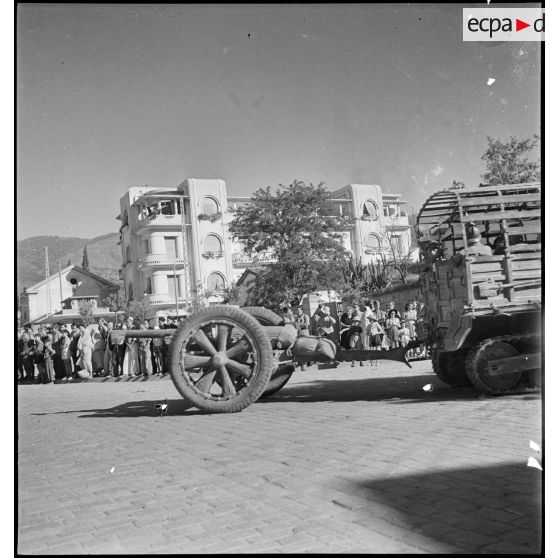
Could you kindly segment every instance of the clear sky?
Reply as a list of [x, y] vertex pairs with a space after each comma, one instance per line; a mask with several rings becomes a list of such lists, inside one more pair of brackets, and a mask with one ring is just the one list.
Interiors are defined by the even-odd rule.
[[332, 190], [350, 183], [380, 183], [385, 191], [401, 193], [417, 212], [427, 195], [450, 185], [454, 178], [474, 187], [479, 183], [487, 135], [507, 140], [510, 134], [525, 137], [540, 132], [540, 47], [538, 43], [467, 43], [462, 41], [462, 5], [355, 4], [305, 5], [19, 5], [17, 13], [17, 238], [43, 235], [93, 237], [118, 230], [119, 197], [132, 186], [175, 187], [186, 177], [225, 179], [230, 195], [250, 195], [257, 187], [289, 183], [295, 178], [314, 183], [324, 182]]

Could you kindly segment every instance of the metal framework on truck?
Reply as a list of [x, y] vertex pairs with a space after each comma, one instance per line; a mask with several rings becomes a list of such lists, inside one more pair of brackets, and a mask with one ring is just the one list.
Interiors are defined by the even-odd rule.
[[[432, 195], [423, 205], [417, 219], [417, 236], [421, 250], [422, 275], [426, 307], [426, 317], [437, 345], [433, 360], [435, 372], [447, 383], [460, 385], [473, 384], [490, 393], [501, 393], [516, 387], [524, 372], [540, 366], [541, 276], [541, 183], [525, 183], [464, 189], [443, 190]], [[480, 231], [483, 244], [490, 247], [491, 255], [475, 253], [475, 249], [468, 246], [468, 231], [473, 227]]]

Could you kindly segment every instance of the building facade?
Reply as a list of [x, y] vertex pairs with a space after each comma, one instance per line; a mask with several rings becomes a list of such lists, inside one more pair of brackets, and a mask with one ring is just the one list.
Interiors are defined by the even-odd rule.
[[[146, 304], [148, 316], [183, 314], [193, 299], [210, 304], [222, 301], [221, 293], [227, 287], [234, 285], [246, 270], [264, 266], [271, 261], [266, 255], [253, 259], [243, 251], [242, 243], [232, 239], [228, 231], [228, 226], [238, 205], [248, 202], [250, 198], [227, 196], [225, 181], [218, 179], [186, 179], [176, 188], [131, 188], [120, 199], [120, 241], [123, 263], [120, 276], [124, 283], [125, 296], [131, 300], [141, 300]], [[356, 257], [366, 263], [384, 255], [388, 257], [407, 254], [411, 248], [411, 237], [408, 217], [401, 208], [403, 204], [398, 194], [383, 194], [380, 186], [352, 184], [333, 192], [330, 200], [331, 210], [353, 218], [354, 227], [343, 236], [341, 243]]]
[[30, 287], [26, 288], [20, 297], [21, 319], [21, 324], [63, 321], [70, 321], [81, 318], [80, 311], [80, 305], [85, 302], [90, 303], [95, 317], [107, 314], [107, 309], [103, 307], [103, 302], [110, 294], [115, 293], [120, 289], [118, 285], [78, 266], [71, 265], [62, 269], [48, 278]]

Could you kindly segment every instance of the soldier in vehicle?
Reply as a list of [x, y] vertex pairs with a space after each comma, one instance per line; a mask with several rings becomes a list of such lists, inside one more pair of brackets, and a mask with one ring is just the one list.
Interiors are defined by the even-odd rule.
[[489, 246], [482, 243], [482, 237], [479, 229], [474, 225], [467, 227], [466, 237], [467, 235], [467, 242], [466, 255], [492, 255], [492, 250]]

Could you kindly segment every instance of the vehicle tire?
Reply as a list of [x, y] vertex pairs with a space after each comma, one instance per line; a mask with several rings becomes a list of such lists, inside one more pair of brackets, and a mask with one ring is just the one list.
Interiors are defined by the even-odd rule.
[[276, 371], [274, 371], [267, 386], [264, 391], [260, 397], [260, 399], [266, 398], [272, 396], [285, 386], [291, 377], [295, 370], [295, 367], [292, 365], [283, 365], [278, 367]]
[[185, 399], [200, 410], [216, 413], [229, 413], [241, 411], [258, 399], [266, 387], [273, 371], [274, 363], [272, 347], [265, 331], [255, 317], [236, 307], [224, 305], [216, 305], [200, 310], [177, 328], [171, 346], [171, 377], [176, 388]]
[[271, 310], [263, 307], [253, 306], [248, 306], [241, 308], [244, 311], [255, 317], [259, 323], [265, 326], [280, 326], [284, 325], [283, 319], [277, 314]]
[[463, 351], [444, 352], [434, 348], [432, 355], [432, 364], [434, 372], [440, 380], [449, 385], [456, 386], [470, 386], [471, 382], [465, 370], [465, 359], [466, 353]]
[[487, 393], [495, 395], [505, 393], [516, 386], [521, 378], [523, 371], [515, 371], [503, 374], [494, 375], [490, 373], [488, 366], [488, 361], [518, 356], [521, 352], [511, 344], [500, 339], [488, 339], [471, 348], [467, 356], [466, 363], [466, 371], [469, 378], [474, 386]]

